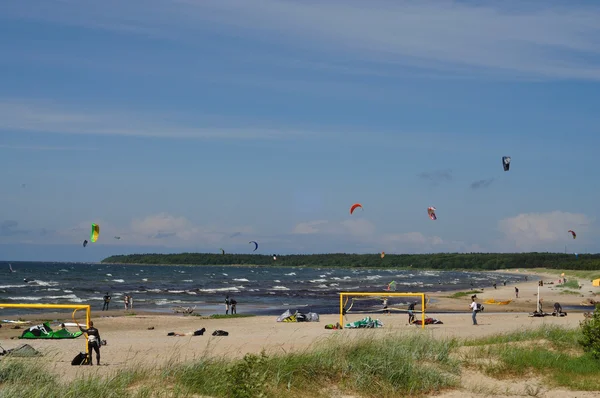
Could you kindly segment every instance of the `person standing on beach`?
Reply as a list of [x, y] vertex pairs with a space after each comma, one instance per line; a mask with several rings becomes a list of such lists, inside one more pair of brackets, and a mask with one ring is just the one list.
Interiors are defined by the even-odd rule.
[[125, 310], [128, 310], [129, 308], [129, 297], [126, 293], [124, 297], [124, 302]]
[[388, 308], [388, 298], [386, 297], [382, 299], [383, 303], [383, 312], [388, 315], [390, 314], [390, 312]]
[[516, 298], [519, 298], [519, 290], [516, 286], [515, 289]]
[[80, 326], [78, 327], [82, 332], [87, 334], [88, 342], [89, 366], [93, 365], [92, 357], [91, 357], [93, 349], [96, 353], [97, 365], [100, 365], [100, 349], [101, 341], [98, 329], [94, 327], [93, 321], [90, 321], [90, 327], [86, 329]]
[[414, 302], [413, 302], [409, 304], [408, 310], [409, 324], [413, 324], [415, 320], [414, 312], [416, 303]]
[[473, 325], [478, 325], [476, 318], [476, 315], [478, 310], [478, 306], [475, 299], [475, 296], [472, 296], [472, 302], [470, 305], [470, 307], [472, 311], [472, 317]]
[[102, 311], [108, 310], [111, 297], [107, 291], [105, 295], [103, 298], [104, 302]]
[[133, 298], [130, 294], [128, 297], [129, 297], [129, 308], [132, 309], [133, 309]]
[[237, 314], [236, 308], [237, 302], [235, 299], [231, 299], [230, 301], [231, 309], [231, 314]]
[[227, 316], [229, 312], [230, 303], [230, 300], [229, 295], [227, 295], [225, 300], [226, 314]]

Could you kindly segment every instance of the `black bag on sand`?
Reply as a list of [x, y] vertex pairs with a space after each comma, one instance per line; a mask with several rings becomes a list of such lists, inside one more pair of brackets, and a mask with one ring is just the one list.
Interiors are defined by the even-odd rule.
[[88, 355], [84, 352], [80, 352], [80, 353], [76, 355], [76, 357], [72, 360], [71, 364], [74, 366], [83, 365], [88, 365], [89, 363]]
[[196, 336], [203, 335], [206, 330], [207, 329], [204, 328], [194, 331], [193, 335]]
[[230, 334], [226, 331], [220, 330], [215, 330], [212, 335], [215, 336], [227, 336]]

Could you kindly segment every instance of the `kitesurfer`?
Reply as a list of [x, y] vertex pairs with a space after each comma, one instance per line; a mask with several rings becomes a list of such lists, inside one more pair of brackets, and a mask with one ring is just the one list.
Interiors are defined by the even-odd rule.
[[100, 365], [100, 348], [101, 342], [99, 332], [94, 326], [93, 321], [90, 321], [90, 327], [86, 329], [80, 326], [78, 327], [82, 332], [87, 334], [88, 342], [89, 366], [93, 365], [91, 356], [92, 354], [92, 348], [96, 353], [97, 365]]
[[107, 291], [103, 298], [104, 302], [102, 311], [107, 310], [108, 310], [111, 297]]

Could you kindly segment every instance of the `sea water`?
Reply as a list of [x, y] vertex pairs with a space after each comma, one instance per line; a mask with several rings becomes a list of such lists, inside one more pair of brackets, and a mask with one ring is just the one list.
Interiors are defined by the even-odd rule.
[[[339, 292], [385, 292], [390, 282], [396, 281], [396, 292], [433, 292], [453, 290], [491, 289], [494, 282], [500, 287], [505, 280], [509, 284], [525, 281], [523, 275], [477, 272], [351, 268], [288, 267], [258, 266], [180, 266], [124, 265], [92, 263], [69, 263], [11, 262], [14, 272], [10, 272], [8, 263], [0, 263], [0, 269], [6, 270], [0, 274], [0, 303], [90, 304], [94, 312], [102, 309], [104, 293], [109, 293], [112, 298], [109, 309], [124, 310], [124, 294], [133, 296], [134, 311], [139, 310], [171, 313], [174, 306], [196, 307], [195, 312], [205, 315], [225, 312], [225, 299], [227, 295], [237, 301], [237, 313], [278, 315], [287, 309], [323, 313], [339, 313]], [[42, 310], [0, 309], [1, 318], [24, 313], [37, 313]], [[399, 302], [409, 302], [406, 298], [394, 299]]]

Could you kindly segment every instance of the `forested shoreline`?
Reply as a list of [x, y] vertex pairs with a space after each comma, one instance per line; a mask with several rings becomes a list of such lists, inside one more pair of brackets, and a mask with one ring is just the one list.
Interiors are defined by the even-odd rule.
[[378, 254], [346, 254], [342, 253], [324, 254], [290, 255], [230, 254], [199, 253], [114, 255], [104, 259], [101, 263], [134, 264], [161, 265], [246, 265], [269, 266], [311, 266], [334, 267], [393, 268], [439, 269], [470, 269], [481, 270], [541, 268], [581, 270], [600, 270], [600, 254], [581, 254], [577, 257], [572, 254], [530, 252], [532, 253], [446, 253], [424, 254], [388, 254], [383, 258]]

